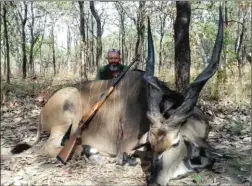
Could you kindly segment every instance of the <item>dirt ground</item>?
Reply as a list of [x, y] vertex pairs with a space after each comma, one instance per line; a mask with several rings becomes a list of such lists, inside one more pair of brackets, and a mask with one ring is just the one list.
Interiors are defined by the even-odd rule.
[[[1, 112], [1, 185], [97, 185], [146, 185], [144, 173], [139, 165], [134, 167], [128, 166], [121, 166], [113, 164], [113, 158], [104, 157], [104, 164], [96, 165], [88, 161], [85, 157], [81, 157], [70, 160], [66, 166], [62, 165], [58, 160], [40, 156], [36, 151], [44, 142], [48, 138], [48, 133], [43, 133], [42, 139], [35, 147], [17, 155], [13, 155], [9, 152], [15, 144], [24, 141], [30, 142], [36, 137], [36, 126], [38, 121], [38, 117], [41, 108], [35, 105], [33, 98], [28, 96], [24, 97], [19, 97], [13, 96], [12, 100], [2, 105]], [[208, 139], [211, 145], [215, 147], [217, 151], [233, 158], [220, 158], [214, 165], [213, 170], [205, 170], [198, 173], [193, 173], [181, 179], [170, 181], [170, 185], [225, 185], [238, 184], [251, 185], [251, 131], [250, 108], [237, 108], [237, 106], [230, 104], [223, 105], [201, 101], [200, 105], [204, 111], [210, 118], [210, 123], [212, 128]]]

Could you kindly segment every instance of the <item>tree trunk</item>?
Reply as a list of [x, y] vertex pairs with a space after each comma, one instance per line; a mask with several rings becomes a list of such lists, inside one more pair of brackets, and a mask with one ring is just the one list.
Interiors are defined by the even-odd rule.
[[[208, 64], [208, 58], [206, 53], [204, 49], [204, 46], [202, 38], [203, 36], [200, 34], [196, 34], [196, 45], [198, 46], [197, 49], [198, 52], [201, 57], [202, 61], [203, 68], [206, 68]], [[199, 69], [201, 65], [201, 63], [199, 63], [199, 66], [198, 64], [197, 69]]]
[[[159, 18], [161, 23], [160, 26], [160, 34], [159, 49], [159, 64], [158, 69], [159, 75], [161, 72], [162, 60], [163, 44], [164, 31], [166, 20], [167, 14], [164, 14], [163, 18], [160, 14]], [[162, 9], [163, 7], [163, 3], [162, 1], [161, 8]]]
[[[226, 68], [228, 56], [227, 49], [227, 44], [224, 43], [223, 46], [223, 58], [224, 58], [223, 62], [220, 66], [220, 68], [218, 72], [217, 73], [217, 74], [220, 73], [222, 74], [218, 75], [217, 76], [217, 77], [221, 77], [223, 79], [218, 80], [220, 81], [218, 82], [225, 83], [227, 79], [226, 72]], [[224, 2], [225, 10], [225, 24], [226, 22], [225, 26], [227, 29], [228, 23], [228, 16], [227, 1]], [[224, 38], [228, 38], [228, 33], [226, 32], [224, 32]]]
[[228, 12], [227, 5], [227, 1], [224, 2], [225, 10], [225, 24], [227, 28], [228, 25]]
[[182, 1], [178, 1], [176, 2], [177, 14], [174, 26], [175, 38], [175, 82], [177, 91], [182, 92], [186, 89], [190, 81], [190, 56], [189, 35], [189, 28], [191, 12], [191, 7], [190, 2]]
[[102, 35], [102, 31], [100, 18], [96, 10], [95, 9], [94, 5], [94, 1], [90, 1], [90, 9], [96, 21], [97, 29], [97, 35], [96, 52], [96, 64], [97, 70], [99, 69], [100, 61], [102, 54], [102, 41], [101, 39]]
[[81, 53], [80, 52], [81, 58], [81, 74], [80, 72], [81, 78], [84, 77], [86, 78], [84, 79], [87, 79], [86, 66], [87, 65], [85, 61], [86, 57], [86, 50], [85, 52], [86, 46], [85, 31], [85, 27], [84, 10], [84, 2], [82, 1], [78, 1], [80, 10], [80, 27], [81, 41], [81, 45], [80, 49]]
[[[136, 24], [137, 32], [137, 39], [135, 47], [135, 56], [139, 54], [140, 56], [140, 60], [143, 61], [144, 61], [144, 52], [143, 54], [144, 48], [144, 35], [145, 27], [144, 23], [145, 13], [144, 7], [145, 9], [145, 1], [139, 1], [139, 6], [138, 11]], [[136, 66], [136, 68], [139, 68], [139, 63], [137, 63]]]
[[55, 49], [55, 45], [54, 30], [54, 23], [52, 23], [51, 34], [52, 49], [53, 57], [52, 55], [53, 61], [52, 60], [53, 64], [53, 70], [55, 76], [56, 74], [56, 64]]
[[89, 34], [88, 36], [89, 30], [89, 25], [90, 19], [89, 21], [90, 13], [91, 12], [87, 11], [86, 22], [85, 20], [86, 24], [86, 38], [87, 48], [89, 48], [89, 41], [88, 43], [89, 39]]
[[26, 2], [22, 2], [24, 3], [24, 15], [23, 19], [21, 14], [19, 14], [19, 15], [22, 22], [22, 37], [21, 35], [22, 39], [22, 54], [23, 58], [22, 60], [23, 62], [22, 67], [23, 75], [23, 79], [26, 79], [27, 75], [27, 63], [26, 48], [26, 37], [25, 28], [27, 20], [27, 4]]
[[[3, 75], [7, 77], [6, 74], [7, 76], [7, 58], [6, 47], [6, 43], [5, 38], [3, 41], [3, 46], [5, 46], [5, 47], [1, 48], [4, 50], [2, 50], [4, 58], [3, 69]], [[1, 41], [0, 44], [1, 46]], [[2, 56], [1, 54], [0, 57]]]
[[[42, 70], [42, 68], [42, 66], [44, 66], [45, 65], [43, 64], [42, 63], [42, 46], [44, 38], [45, 31], [43, 31], [41, 39], [39, 46], [37, 50], [41, 50], [39, 51], [40, 53], [40, 74], [42, 74], [42, 72], [43, 69], [43, 72], [44, 72], [44, 67], [43, 68]], [[47, 20], [45, 15], [44, 27], [43, 30], [45, 30], [46, 24], [46, 20]], [[35, 53], [37, 52], [36, 50]]]
[[[246, 26], [245, 28], [246, 21], [245, 16], [246, 18], [246, 12], [242, 11], [241, 12], [241, 7], [239, 6], [238, 14], [237, 16], [240, 21], [241, 16], [242, 14], [242, 23], [240, 22], [236, 22], [238, 23], [237, 36], [235, 44], [235, 49], [236, 57], [238, 64], [239, 78], [243, 77], [242, 76], [242, 68], [244, 64], [245, 56], [245, 52], [243, 44], [244, 36], [245, 36]], [[241, 28], [240, 30], [240, 26], [241, 24]]]
[[89, 59], [91, 58], [90, 55], [90, 49], [89, 34], [89, 27], [90, 17], [90, 13], [88, 10], [86, 20], [86, 54], [85, 52], [86, 58], [86, 62], [87, 66], [86, 71], [93, 72], [91, 68], [92, 64], [91, 60]]
[[[120, 30], [119, 28], [118, 39], [119, 46], [118, 49], [121, 49], [121, 37], [122, 33], [121, 32], [121, 28], [119, 26]], [[121, 57], [122, 59], [122, 54]], [[122, 51], [121, 50], [121, 52], [122, 52]]]
[[34, 52], [34, 47], [35, 43], [38, 38], [35, 41], [34, 36], [33, 30], [34, 26], [34, 15], [33, 6], [33, 2], [31, 2], [31, 11], [32, 15], [31, 19], [30, 32], [31, 36], [30, 45], [29, 62], [29, 66], [30, 74], [33, 75], [34, 75], [35, 71], [34, 70], [34, 59], [33, 54], [34, 54], [33, 50]]
[[[235, 53], [237, 53], [238, 46], [239, 42], [240, 26], [239, 22], [238, 24], [237, 22], [238, 26], [237, 24], [238, 27], [236, 32], [237, 36], [235, 43], [235, 47], [234, 50], [235, 48]], [[240, 19], [241, 9], [240, 11], [241, 7], [239, 5], [238, 8], [238, 14], [237, 15], [238, 19]]]
[[69, 26], [67, 28], [67, 72], [69, 73], [71, 69], [70, 63], [71, 59], [70, 60], [71, 50], [71, 34]]
[[123, 13], [121, 16], [121, 34], [122, 32], [121, 39], [122, 46], [121, 47], [122, 61], [123, 64], [126, 64], [125, 58], [126, 60], [126, 56], [125, 53], [126, 55], [126, 51], [125, 48], [126, 50], [125, 35], [125, 26], [124, 24], [125, 20], [125, 16]]
[[[1, 62], [0, 67], [1, 78], [2, 80], [2, 75], [4, 76], [6, 75], [4, 71], [5, 65], [5, 58], [3, 61], [3, 66]], [[2, 23], [2, 15], [1, 17], [2, 13], [2, 9], [3, 11], [2, 6], [2, 2], [0, 2], [0, 33], [2, 33], [2, 25], [1, 27]], [[4, 48], [2, 48], [2, 42], [0, 42], [0, 48], [4, 50], [0, 50], [0, 61], [2, 61], [2, 56], [5, 56]], [[4, 38], [3, 40], [3, 46], [4, 44]]]
[[94, 23], [93, 16], [91, 16], [91, 35], [92, 33], [91, 42], [91, 55], [92, 67], [93, 71], [95, 68], [94, 53]]
[[242, 49], [243, 41], [246, 27], [245, 29], [245, 16], [244, 14], [242, 27], [241, 29], [241, 33], [239, 37], [239, 42], [236, 55], [238, 63], [239, 77], [240, 79], [242, 76], [242, 69], [244, 62], [244, 56], [243, 52], [244, 53], [241, 49]]
[[9, 52], [10, 54], [9, 49], [9, 43], [7, 23], [7, 10], [8, 12], [7, 6], [7, 2], [4, 2], [3, 9], [3, 14], [4, 30], [4, 35], [6, 47], [6, 52], [7, 68], [7, 82], [9, 85], [10, 81], [10, 59]]
[[119, 34], [120, 42], [119, 42], [121, 45], [121, 60], [122, 64], [126, 64], [127, 58], [127, 54], [128, 56], [127, 52], [125, 38], [125, 12], [121, 3], [123, 2], [117, 2], [115, 3], [120, 19], [120, 36]]
[[79, 5], [80, 13], [80, 28], [81, 38], [84, 43], [86, 42], [85, 37], [85, 28], [84, 24], [85, 26], [84, 13], [84, 2], [82, 1], [78, 1]]

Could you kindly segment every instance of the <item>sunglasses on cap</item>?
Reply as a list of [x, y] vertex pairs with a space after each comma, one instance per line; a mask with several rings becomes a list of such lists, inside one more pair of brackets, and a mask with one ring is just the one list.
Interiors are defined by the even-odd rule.
[[120, 56], [120, 50], [118, 49], [111, 49], [107, 52], [109, 53], [110, 52], [115, 52], [119, 54]]

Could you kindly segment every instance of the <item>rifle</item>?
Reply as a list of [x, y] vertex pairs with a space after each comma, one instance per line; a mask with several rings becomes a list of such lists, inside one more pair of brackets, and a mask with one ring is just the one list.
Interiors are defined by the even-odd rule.
[[115, 87], [123, 77], [133, 64], [138, 60], [139, 56], [140, 55], [137, 55], [131, 64], [116, 78], [112, 85], [107, 92], [103, 93], [102, 93], [100, 98], [91, 108], [89, 112], [83, 116], [79, 123], [77, 130], [70, 138], [56, 157], [59, 161], [65, 165], [72, 155], [76, 147], [76, 146], [81, 144], [81, 132], [87, 128], [89, 123], [95, 115], [98, 110], [110, 95], [113, 91], [114, 91]]

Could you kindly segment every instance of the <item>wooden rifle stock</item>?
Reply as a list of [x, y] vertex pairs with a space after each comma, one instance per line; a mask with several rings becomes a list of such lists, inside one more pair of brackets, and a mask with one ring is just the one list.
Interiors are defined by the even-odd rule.
[[67, 162], [70, 158], [76, 147], [76, 146], [81, 144], [81, 132], [87, 127], [89, 122], [93, 117], [98, 110], [109, 96], [114, 90], [114, 87], [112, 86], [105, 95], [103, 95], [101, 99], [93, 105], [90, 111], [85, 115], [84, 115], [79, 123], [79, 126], [77, 130], [70, 138], [62, 149], [59, 153], [56, 158], [64, 164], [68, 163]]
[[63, 148], [60, 152], [56, 157], [60, 162], [61, 160], [61, 163], [65, 165], [71, 156], [75, 149], [78, 144], [78, 139], [76, 135], [74, 135], [76, 134], [72, 135], [70, 139], [67, 142]]
[[70, 138], [59, 153], [56, 157], [59, 161], [60, 161], [65, 165], [72, 155], [77, 145], [81, 145], [81, 134], [84, 129], [87, 128], [89, 123], [98, 110], [110, 95], [113, 91], [114, 91], [115, 87], [129, 69], [135, 62], [139, 57], [139, 55], [137, 55], [137, 56], [124, 72], [115, 80], [113, 84], [106, 93], [102, 94], [100, 100], [95, 103], [87, 114], [83, 116], [79, 123], [79, 126], [77, 130]]

